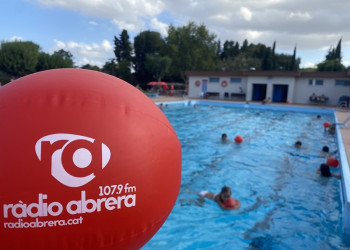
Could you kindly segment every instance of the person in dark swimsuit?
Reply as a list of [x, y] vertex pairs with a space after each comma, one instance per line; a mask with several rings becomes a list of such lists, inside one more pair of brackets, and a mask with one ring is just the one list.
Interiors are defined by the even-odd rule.
[[319, 174], [324, 177], [332, 177], [341, 178], [341, 175], [340, 174], [336, 174], [331, 172], [330, 169], [329, 165], [325, 163], [324, 163], [320, 165], [320, 168], [316, 170], [316, 173]]

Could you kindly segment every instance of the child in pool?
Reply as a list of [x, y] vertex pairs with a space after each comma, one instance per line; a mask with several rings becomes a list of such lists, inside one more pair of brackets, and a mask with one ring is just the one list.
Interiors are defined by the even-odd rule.
[[235, 199], [231, 197], [232, 191], [231, 193], [231, 188], [224, 186], [219, 194], [214, 194], [207, 191], [201, 191], [200, 194], [203, 197], [205, 197], [213, 200], [217, 202], [221, 209], [228, 210], [239, 209], [241, 205], [240, 201]]
[[336, 174], [331, 172], [330, 169], [329, 165], [325, 163], [324, 163], [320, 165], [320, 168], [316, 170], [316, 173], [319, 174], [324, 177], [332, 177], [341, 178], [341, 175], [340, 174]]
[[223, 133], [221, 137], [221, 143], [223, 144], [227, 144], [232, 142], [228, 139], [228, 138], [226, 133]]

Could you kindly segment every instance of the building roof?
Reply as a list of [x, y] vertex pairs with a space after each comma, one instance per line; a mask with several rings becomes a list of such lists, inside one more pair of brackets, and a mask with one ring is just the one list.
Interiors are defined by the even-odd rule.
[[350, 78], [350, 72], [312, 72], [290, 71], [257, 71], [253, 70], [251, 71], [185, 71], [185, 75], [189, 77], [190, 76], [209, 76], [213, 77], [218, 76], [225, 77], [225, 76], [229, 77], [233, 77], [237, 76], [238, 77], [255, 76], [259, 77], [263, 76], [272, 77], [292, 77], [315, 78]]

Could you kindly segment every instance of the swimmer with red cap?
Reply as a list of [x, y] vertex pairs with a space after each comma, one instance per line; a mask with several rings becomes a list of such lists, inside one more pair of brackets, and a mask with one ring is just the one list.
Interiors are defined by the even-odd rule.
[[240, 201], [235, 199], [231, 197], [232, 191], [231, 193], [231, 188], [224, 186], [219, 194], [214, 194], [207, 191], [202, 191], [200, 192], [200, 196], [208, 198], [213, 200], [217, 202], [220, 207], [221, 208], [225, 210], [230, 210], [239, 209], [241, 205]]

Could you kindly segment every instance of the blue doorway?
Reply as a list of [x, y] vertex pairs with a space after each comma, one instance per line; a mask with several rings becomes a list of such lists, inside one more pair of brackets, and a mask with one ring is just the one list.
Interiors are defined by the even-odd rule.
[[288, 91], [288, 85], [283, 85], [275, 84], [273, 88], [273, 96], [272, 101], [275, 102], [285, 102], [287, 101]]
[[202, 89], [201, 92], [203, 93], [201, 94], [205, 96], [207, 92], [207, 82], [209, 81], [205, 80], [202, 80]]
[[266, 94], [267, 84], [253, 84], [253, 88], [252, 99], [254, 101], [261, 101], [265, 99], [266, 98]]

